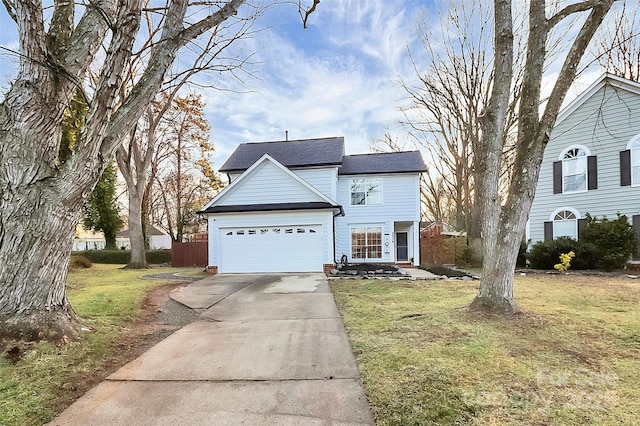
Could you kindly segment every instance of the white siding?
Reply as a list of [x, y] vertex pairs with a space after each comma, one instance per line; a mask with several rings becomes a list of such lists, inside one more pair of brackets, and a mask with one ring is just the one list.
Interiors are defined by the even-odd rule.
[[301, 211], [291, 212], [281, 211], [278, 212], [228, 213], [224, 214], [208, 215], [209, 253], [209, 266], [219, 266], [219, 250], [220, 246], [219, 233], [219, 228], [242, 227], [282, 227], [300, 225], [322, 225], [322, 240], [323, 264], [333, 263], [333, 239], [331, 234], [332, 226], [332, 211]]
[[326, 196], [334, 200], [336, 199], [336, 187], [337, 167], [328, 167], [324, 168], [316, 168], [292, 170], [292, 172], [314, 187]]
[[241, 205], [265, 203], [283, 203], [317, 201], [323, 201], [320, 197], [277, 166], [269, 162], [265, 162], [254, 170], [251, 176], [247, 176], [242, 182], [238, 181], [238, 186], [233, 188], [218, 201], [215, 205]]
[[[336, 217], [336, 260], [345, 254], [350, 258], [351, 234], [350, 227], [363, 225], [372, 226], [383, 226], [383, 262], [391, 262], [395, 261], [394, 228], [394, 222], [412, 222], [414, 231], [410, 236], [412, 249], [409, 256], [414, 258], [418, 263], [418, 254], [417, 231], [420, 215], [419, 174], [415, 173], [401, 174], [376, 175], [362, 176], [338, 176], [337, 202], [344, 207], [345, 217]], [[377, 206], [350, 206], [350, 179], [359, 177], [374, 177], [382, 179], [382, 204]], [[389, 241], [389, 252], [385, 250], [384, 245], [385, 241]]]
[[[630, 217], [640, 212], [640, 187], [620, 186], [620, 170], [619, 153], [626, 149], [626, 145], [631, 138], [640, 133], [640, 96], [621, 89], [615, 90], [608, 85], [599, 90], [554, 129], [549, 143], [545, 151], [536, 192], [530, 215], [529, 228], [529, 237], [532, 243], [544, 240], [544, 223], [555, 210], [562, 207], [570, 207], [579, 211], [582, 217], [588, 212], [593, 216], [615, 218], [617, 211]], [[597, 159], [598, 189], [582, 193], [566, 194], [553, 194], [553, 176], [552, 163], [557, 160], [564, 149], [573, 144], [585, 145]]]

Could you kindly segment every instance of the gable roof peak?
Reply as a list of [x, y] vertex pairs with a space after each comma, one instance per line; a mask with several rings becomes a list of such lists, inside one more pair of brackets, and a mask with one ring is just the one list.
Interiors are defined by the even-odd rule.
[[566, 119], [599, 90], [607, 85], [609, 85], [615, 89], [622, 89], [640, 95], [640, 82], [628, 79], [608, 72], [604, 72], [586, 89], [581, 93], [577, 97], [559, 111], [555, 124], [556, 126]]

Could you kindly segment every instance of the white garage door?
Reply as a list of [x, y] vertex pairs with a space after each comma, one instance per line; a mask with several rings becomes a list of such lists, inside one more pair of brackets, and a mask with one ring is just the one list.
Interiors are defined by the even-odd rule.
[[319, 272], [323, 270], [322, 240], [322, 225], [291, 225], [293, 226], [264, 227], [220, 228], [220, 256], [219, 273], [277, 272]]

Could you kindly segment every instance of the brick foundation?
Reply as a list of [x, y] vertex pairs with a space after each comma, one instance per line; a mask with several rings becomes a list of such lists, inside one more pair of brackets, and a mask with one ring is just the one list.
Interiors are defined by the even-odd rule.
[[205, 270], [206, 270], [206, 272], [212, 275], [214, 275], [218, 274], [218, 266], [207, 266]]
[[325, 274], [329, 274], [331, 271], [331, 270], [336, 268], [335, 264], [331, 263], [333, 264], [323, 264], [323, 271]]

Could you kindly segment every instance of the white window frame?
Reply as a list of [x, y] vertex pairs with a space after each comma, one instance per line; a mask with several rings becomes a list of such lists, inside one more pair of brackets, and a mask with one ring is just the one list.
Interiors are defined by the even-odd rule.
[[[587, 159], [591, 154], [590, 150], [586, 147], [582, 145], [573, 145], [564, 149], [560, 155], [558, 160], [562, 161], [562, 194], [580, 193], [588, 191], [588, 161]], [[567, 190], [566, 188], [565, 181], [568, 176], [580, 176], [577, 174], [568, 174], [567, 169], [572, 162], [578, 162], [583, 163], [584, 173], [584, 189], [576, 190]]]
[[[349, 181], [349, 201], [351, 206], [379, 206], [383, 204], [383, 198], [382, 177], [370, 178], [358, 177], [360, 178], [351, 178]], [[378, 195], [378, 199], [377, 202], [373, 196], [369, 197], [369, 192], [367, 189], [372, 183], [377, 183], [376, 186], [378, 189], [377, 193]], [[364, 192], [364, 203], [360, 204], [354, 204], [354, 198], [353, 196], [354, 192]], [[363, 191], [354, 191], [354, 185], [358, 184], [364, 185]]]
[[[640, 134], [632, 138], [628, 143], [626, 147], [630, 152], [630, 160], [631, 186], [640, 186]], [[637, 170], [638, 178], [634, 178], [636, 174], [633, 172]]]
[[[579, 237], [578, 232], [578, 220], [582, 218], [578, 210], [571, 207], [564, 207], [556, 209], [550, 216], [549, 219], [553, 224], [553, 240], [563, 236], [569, 237], [578, 240]], [[556, 224], [561, 223], [565, 224], [573, 222], [575, 234], [571, 235], [564, 234], [558, 235], [556, 229]]]
[[[382, 260], [384, 255], [383, 250], [383, 226], [378, 224], [369, 224], [365, 225], [351, 225], [349, 234], [350, 248], [350, 256], [353, 261], [378, 261]], [[353, 257], [354, 253], [353, 234], [355, 229], [360, 229], [364, 230], [365, 240], [364, 248], [365, 256], [363, 257]], [[375, 246], [373, 244], [369, 244], [369, 231], [374, 229], [378, 229], [380, 236], [380, 257], [372, 258], [374, 257], [368, 257], [369, 253], [369, 247]]]

